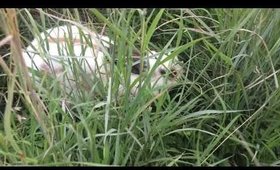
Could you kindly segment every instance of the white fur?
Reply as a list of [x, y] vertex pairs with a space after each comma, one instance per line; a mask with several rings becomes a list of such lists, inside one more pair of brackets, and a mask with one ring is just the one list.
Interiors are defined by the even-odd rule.
[[[72, 69], [74, 61], [77, 61], [85, 73], [96, 73], [98, 67], [98, 71], [105, 74], [104, 62], [105, 56], [101, 46], [109, 48], [109, 38], [106, 36], [104, 36], [94, 33], [96, 36], [91, 35], [82, 29], [80, 34], [78, 27], [74, 26], [66, 26], [66, 25], [49, 29], [43, 32], [32, 41], [30, 46], [23, 50], [23, 57], [27, 67], [40, 71], [42, 71], [53, 74], [57, 76], [58, 80], [64, 84], [66, 89], [72, 90], [74, 82]], [[86, 39], [91, 42], [87, 44]], [[69, 52], [72, 47], [73, 51]], [[87, 38], [83, 37], [85, 34]]]
[[[27, 48], [23, 50], [23, 57], [27, 67], [50, 74], [57, 76], [58, 79], [66, 89], [73, 89], [74, 79], [72, 68], [74, 61], [78, 61], [79, 65], [85, 73], [90, 75], [95, 74], [98, 78], [105, 79], [105, 78], [109, 68], [107, 59], [104, 51], [113, 44], [110, 40], [109, 37], [95, 33], [90, 34], [84, 30], [78, 29], [78, 27], [71, 25], [73, 26], [61, 26], [49, 29], [37, 36], [35, 38]], [[176, 67], [170, 59], [157, 68], [152, 74], [151, 82], [151, 86], [155, 88], [173, 84], [177, 81], [174, 79], [170, 80], [160, 74], [160, 69], [169, 70], [167, 69], [174, 68], [179, 73], [181, 73], [181, 68], [178, 64]], [[150, 71], [158, 60], [159, 55], [156, 51], [151, 51], [147, 60], [150, 66]], [[131, 73], [131, 83], [139, 77], [139, 75]], [[131, 90], [133, 94], [137, 93], [139, 82]], [[86, 42], [86, 39], [80, 35], [87, 35], [87, 39], [90, 43]], [[162, 60], [165, 59], [168, 55], [163, 55]], [[120, 87], [121, 91], [124, 90], [123, 87]], [[73, 51], [69, 52], [72, 47]]]

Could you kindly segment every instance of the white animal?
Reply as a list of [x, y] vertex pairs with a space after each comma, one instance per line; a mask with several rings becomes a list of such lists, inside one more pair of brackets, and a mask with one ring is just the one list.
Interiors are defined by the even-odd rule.
[[[114, 43], [107, 36], [98, 34], [94, 32], [88, 32], [83, 29], [73, 25], [65, 25], [52, 28], [42, 32], [39, 36], [35, 36], [35, 38], [27, 48], [23, 50], [23, 56], [26, 66], [32, 69], [56, 76], [56, 77], [61, 83], [63, 88], [65, 88], [67, 92], [71, 92], [74, 88], [78, 88], [74, 85], [77, 80], [77, 76], [74, 76], [74, 65], [78, 66], [85, 73], [89, 75], [93, 75], [101, 79], [106, 82], [109, 74], [110, 76], [110, 56], [108, 55], [108, 50]], [[165, 87], [176, 83], [176, 79], [182, 74], [182, 67], [176, 63], [178, 59], [175, 59], [175, 63], [173, 60], [169, 60], [158, 66], [152, 74], [151, 79], [151, 86], [156, 89], [158, 89], [154, 91], [155, 95], [161, 87]], [[144, 71], [151, 71], [153, 67], [157, 62], [160, 54], [152, 50], [144, 59]], [[132, 67], [131, 80], [131, 85], [139, 77], [140, 71], [140, 55], [133, 56], [134, 63]], [[131, 89], [131, 93], [136, 94], [138, 90], [138, 82]], [[120, 85], [120, 92], [124, 93], [124, 88]], [[161, 61], [165, 59], [168, 55], [163, 55]]]

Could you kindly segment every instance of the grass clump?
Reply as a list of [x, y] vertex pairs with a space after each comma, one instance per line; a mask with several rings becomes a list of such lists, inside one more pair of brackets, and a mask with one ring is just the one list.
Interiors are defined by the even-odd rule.
[[[253, 9], [180, 9], [176, 10], [166, 9], [60, 9], [56, 10], [48, 9], [1, 9], [1, 34], [0, 46], [2, 51], [0, 65], [1, 71], [1, 93], [0, 97], [2, 117], [0, 124], [0, 165], [87, 165], [99, 166], [103, 165], [166, 166], [243, 166], [278, 165], [280, 148], [279, 83], [279, 31], [278, 26], [280, 22], [279, 10]], [[23, 64], [19, 50], [28, 45], [35, 35], [51, 27], [62, 25], [68, 22], [80, 23], [99, 32], [105, 29], [106, 34], [115, 41], [114, 51], [109, 52], [109, 57], [120, 61], [115, 65], [111, 65], [113, 70], [110, 81], [106, 85], [91, 83], [91, 90], [99, 93], [88, 92], [78, 89], [76, 95], [70, 99], [71, 107], [62, 108], [60, 103], [65, 97], [58, 85], [52, 80], [45, 80], [49, 85], [38, 88], [28, 76], [27, 71]], [[118, 85], [123, 82], [126, 89], [130, 89], [128, 80], [131, 66], [125, 64], [134, 49], [138, 49], [141, 55], [145, 56], [148, 50], [163, 52], [172, 49], [170, 56], [178, 56], [184, 63], [184, 75], [171, 91], [163, 90], [158, 96], [152, 96], [147, 90], [146, 83], [135, 97], [129, 95], [128, 91], [122, 96], [118, 95]], [[142, 77], [140, 81], [149, 81], [149, 77]], [[77, 72], [77, 76], [83, 77], [83, 72]], [[41, 93], [34, 93], [36, 88]], [[19, 117], [27, 118], [22, 121]]]

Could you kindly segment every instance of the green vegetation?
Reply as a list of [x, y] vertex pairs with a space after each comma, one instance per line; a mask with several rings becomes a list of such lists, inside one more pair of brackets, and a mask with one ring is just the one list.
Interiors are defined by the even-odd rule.
[[[86, 166], [90, 165], [179, 166], [241, 166], [280, 165], [280, 93], [279, 89], [280, 53], [280, 11], [276, 9], [184, 9], [177, 10], [165, 9], [46, 9], [42, 10], [38, 9], [0, 9], [1, 26], [0, 91], [1, 114], [0, 129], [0, 165], [81, 165]], [[66, 109], [59, 104], [65, 98], [55, 80], [45, 79], [46, 86], [36, 87], [32, 79], [28, 77], [27, 70], [22, 63], [20, 49], [30, 43], [34, 36], [53, 26], [62, 25], [70, 21], [80, 23], [99, 32], [104, 28], [107, 35], [116, 42], [115, 50], [109, 56], [120, 61], [113, 69], [112, 80], [108, 86], [92, 83], [92, 91], [99, 91], [95, 93], [78, 90], [76, 96], [70, 99], [71, 103]], [[178, 55], [184, 63], [185, 72], [175, 88], [168, 92], [164, 89], [158, 96], [152, 96], [146, 87], [140, 88], [139, 94], [135, 97], [129, 96], [128, 92], [123, 96], [117, 95], [120, 82], [127, 79], [130, 65], [125, 66], [124, 62], [134, 48], [138, 49], [143, 57], [149, 49], [159, 51], [174, 49], [170, 56]], [[149, 77], [143, 77], [140, 81], [148, 81]], [[40, 93], [31, 93], [33, 88]], [[19, 119], [19, 115], [27, 119]], [[83, 78], [81, 71], [78, 75]]]

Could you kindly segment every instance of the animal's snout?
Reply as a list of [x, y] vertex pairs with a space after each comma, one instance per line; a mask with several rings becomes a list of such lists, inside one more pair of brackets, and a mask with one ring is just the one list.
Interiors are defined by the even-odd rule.
[[163, 76], [167, 76], [168, 79], [175, 79], [179, 77], [179, 73], [180, 71], [178, 69], [174, 68], [172, 68], [169, 70], [161, 68], [162, 69], [159, 69], [160, 74]]
[[178, 73], [176, 69], [172, 68], [171, 68], [169, 76], [171, 78], [176, 78], [178, 75]]

